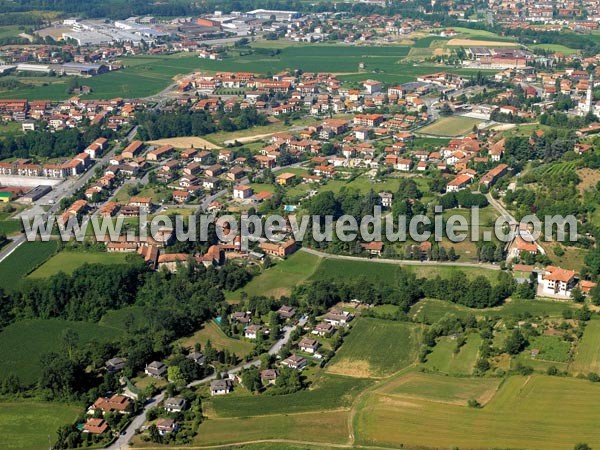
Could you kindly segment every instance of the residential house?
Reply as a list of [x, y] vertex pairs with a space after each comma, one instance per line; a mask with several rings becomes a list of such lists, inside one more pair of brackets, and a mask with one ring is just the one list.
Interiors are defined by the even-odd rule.
[[108, 423], [104, 419], [100, 418], [88, 418], [82, 429], [83, 434], [84, 433], [97, 434], [101, 434], [105, 433], [108, 429]]
[[276, 369], [265, 369], [260, 372], [260, 375], [261, 381], [263, 385], [270, 384], [275, 384], [276, 381], [279, 375], [279, 371]]
[[299, 347], [301, 351], [312, 354], [316, 353], [317, 350], [319, 346], [319, 342], [317, 340], [308, 338], [304, 338], [299, 342], [298, 347]]
[[210, 387], [210, 391], [212, 396], [225, 395], [233, 391], [233, 382], [229, 379], [222, 379], [220, 380], [215, 380], [211, 382]]
[[184, 398], [176, 397], [170, 397], [163, 402], [163, 407], [167, 412], [172, 413], [182, 412], [185, 408], [188, 402]]
[[145, 374], [151, 377], [156, 378], [162, 378], [166, 375], [167, 371], [167, 366], [163, 363], [159, 361], [154, 361], [145, 366]]
[[293, 369], [301, 371], [302, 370], [306, 367], [308, 363], [306, 359], [305, 358], [298, 355], [293, 355], [289, 357], [282, 361], [282, 365], [290, 368]]

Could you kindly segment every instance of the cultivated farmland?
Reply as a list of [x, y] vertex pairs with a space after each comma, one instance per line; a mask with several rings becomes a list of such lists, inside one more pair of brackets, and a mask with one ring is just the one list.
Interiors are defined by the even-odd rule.
[[71, 329], [78, 334], [80, 343], [84, 344], [93, 340], [100, 341], [109, 341], [121, 334], [121, 330], [92, 323], [67, 321], [56, 319], [36, 319], [19, 321], [8, 326], [0, 332], [0, 375], [3, 379], [10, 374], [17, 375], [23, 384], [32, 384], [37, 381], [40, 371], [40, 356], [46, 352], [62, 352], [61, 337], [64, 330]]
[[[515, 376], [507, 379], [492, 399], [481, 409], [448, 403], [415, 398], [411, 396], [374, 391], [363, 401], [354, 422], [357, 442], [365, 445], [448, 447], [456, 446], [462, 448], [522, 448], [525, 442], [528, 449], [549, 450], [571, 448], [578, 442], [600, 443], [600, 430], [597, 426], [596, 416], [599, 410], [600, 387], [585, 380], [581, 380], [536, 375], [528, 377]], [[455, 383], [462, 386], [465, 382], [464, 378], [455, 378]], [[410, 426], [398, 426], [398, 424], [410, 424]]]
[[21, 399], [17, 402], [0, 402], [0, 432], [2, 436], [2, 449], [9, 449], [46, 450], [48, 446], [48, 436], [54, 439], [55, 433], [59, 426], [74, 421], [81, 410], [80, 406], [61, 403], [53, 403]]
[[596, 372], [600, 372], [600, 321], [596, 320], [588, 322], [583, 337], [576, 350], [574, 360], [570, 368], [572, 371], [576, 372], [587, 373], [591, 371]]
[[328, 372], [363, 378], [375, 378], [388, 376], [411, 364], [415, 359], [420, 335], [418, 328], [410, 324], [398, 322], [391, 322], [367, 318], [359, 318], [328, 367]]
[[29, 273], [45, 261], [56, 252], [58, 245], [58, 241], [49, 241], [47, 242], [27, 242], [23, 244], [3, 261], [0, 265], [0, 287], [6, 290], [11, 290]]
[[46, 278], [61, 272], [71, 274], [75, 270], [85, 264], [103, 264], [107, 265], [116, 264], [126, 264], [126, 254], [118, 253], [94, 252], [80, 252], [62, 251], [53, 256], [29, 275], [30, 278]]

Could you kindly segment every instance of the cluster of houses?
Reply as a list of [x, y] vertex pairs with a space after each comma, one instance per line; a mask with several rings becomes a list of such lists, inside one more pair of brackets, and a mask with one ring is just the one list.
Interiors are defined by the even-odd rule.
[[54, 102], [46, 100], [29, 101], [24, 99], [0, 100], [0, 117], [4, 122], [13, 121], [20, 122], [24, 132], [35, 130], [38, 123], [47, 122], [49, 130], [54, 131], [77, 127], [81, 127], [85, 120], [92, 125], [101, 125], [115, 131], [129, 124], [136, 111], [144, 107], [146, 102], [137, 100], [125, 100], [121, 98], [117, 98], [110, 100], [85, 100], [78, 97], [73, 97], [61, 102]]
[[[322, 345], [322, 340], [331, 337], [338, 328], [349, 326], [355, 315], [350, 312], [334, 308], [321, 317], [321, 321], [312, 328], [303, 328], [309, 332], [301, 337], [295, 345], [292, 354], [279, 362], [279, 366], [299, 371], [305, 369], [311, 361], [320, 362], [324, 356], [318, 352]], [[250, 340], [256, 340], [259, 335], [268, 336], [270, 331], [264, 324], [254, 320], [251, 311], [238, 311], [231, 314], [231, 320], [235, 323], [244, 325], [243, 338]], [[215, 396], [228, 394], [234, 390], [235, 385], [242, 381], [234, 374], [230, 374], [222, 379], [211, 381], [210, 389], [211, 395]], [[295, 307], [282, 305], [276, 312], [282, 320], [289, 324], [296, 324], [299, 314]], [[280, 374], [279, 368], [268, 368], [260, 371], [260, 377], [263, 387], [275, 384]]]

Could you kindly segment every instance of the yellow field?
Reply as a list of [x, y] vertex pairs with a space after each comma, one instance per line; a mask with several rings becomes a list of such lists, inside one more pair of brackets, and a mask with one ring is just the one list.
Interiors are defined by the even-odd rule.
[[217, 149], [222, 148], [209, 141], [199, 137], [192, 136], [188, 137], [182, 137], [166, 138], [147, 142], [150, 144], [159, 146], [166, 145], [171, 145], [176, 148], [188, 148], [193, 147], [197, 149], [203, 149], [208, 150]]

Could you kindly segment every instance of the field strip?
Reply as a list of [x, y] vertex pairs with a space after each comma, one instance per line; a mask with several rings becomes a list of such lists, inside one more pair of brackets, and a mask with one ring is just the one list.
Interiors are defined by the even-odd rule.
[[247, 418], [259, 418], [281, 416], [292, 416], [311, 415], [316, 413], [314, 412], [345, 412], [350, 411], [351, 408], [347, 407], [343, 408], [323, 409], [317, 411], [311, 410], [291, 413], [263, 414], [246, 415], [234, 417], [222, 417], [214, 416], [212, 417], [208, 416], [208, 420], [215, 421], [233, 421], [238, 420], [242, 417]]
[[426, 261], [422, 261], [397, 259], [385, 259], [387, 258], [371, 259], [360, 257], [331, 254], [308, 248], [303, 247], [299, 250], [305, 252], [324, 258], [345, 260], [384, 264], [406, 265], [423, 266], [434, 266], [457, 267], [475, 267], [500, 271], [500, 265], [495, 265], [483, 263], [450, 262]]
[[[398, 447], [369, 446], [365, 445], [343, 444], [337, 444], [322, 442], [305, 441], [299, 440], [277, 439], [265, 439], [261, 440], [255, 440], [224, 444], [200, 446], [188, 446], [182, 447], [188, 450], [213, 449], [230, 449], [236, 446], [265, 443], [278, 443], [287, 444], [308, 445], [319, 448], [323, 448], [324, 446], [334, 448], [358, 448], [378, 450], [396, 450]], [[164, 450], [166, 446], [150, 447], [146, 446], [140, 447], [131, 446], [130, 449], [137, 450]]]

